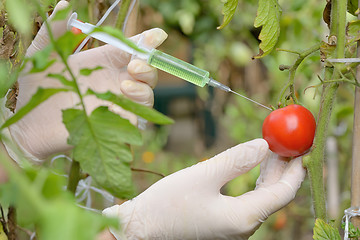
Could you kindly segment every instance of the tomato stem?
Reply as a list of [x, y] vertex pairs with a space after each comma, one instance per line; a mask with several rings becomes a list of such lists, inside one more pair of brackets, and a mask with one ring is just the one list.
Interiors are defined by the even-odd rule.
[[[328, 66], [325, 69], [325, 75], [323, 83], [323, 90], [321, 98], [321, 103], [318, 118], [318, 122], [312, 150], [303, 163], [306, 168], [307, 168], [311, 186], [311, 191], [315, 213], [315, 218], [320, 218], [327, 222], [327, 217], [325, 195], [325, 191], [323, 175], [323, 167], [325, 160], [325, 147], [328, 131], [328, 124], [333, 108], [335, 95], [338, 88], [339, 84], [336, 80], [341, 78], [341, 73], [332, 67]], [[345, 39], [347, 0], [332, 0], [331, 22], [330, 31], [331, 41], [336, 40], [336, 51], [335, 49], [336, 58], [345, 58]], [[339, 69], [342, 67], [343, 63], [338, 63], [333, 66]]]
[[[320, 218], [326, 221], [327, 217], [326, 208], [324, 180], [323, 179], [323, 171], [325, 148], [326, 141], [328, 129], [328, 124], [332, 111], [334, 101], [334, 97], [336, 93], [338, 87], [338, 83], [331, 83], [329, 84], [324, 84], [323, 87], [322, 98], [315, 138], [314, 139], [313, 148], [311, 152], [308, 156], [304, 158], [303, 164], [307, 168], [311, 186], [311, 192], [315, 214], [315, 218]], [[327, 69], [326, 75], [331, 75], [331, 69]]]
[[120, 9], [118, 14], [115, 26], [115, 28], [122, 30], [124, 33], [125, 24], [125, 20], [128, 14], [131, 14], [127, 11], [129, 11], [131, 0], [126, 0], [121, 2], [121, 5], [119, 9]]

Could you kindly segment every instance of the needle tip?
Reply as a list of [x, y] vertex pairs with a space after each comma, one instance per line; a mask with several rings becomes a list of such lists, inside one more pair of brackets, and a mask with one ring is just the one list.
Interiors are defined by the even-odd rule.
[[229, 91], [239, 96], [252, 102], [268, 110], [272, 111], [272, 109], [254, 100], [247, 97], [236, 92], [232, 90]]

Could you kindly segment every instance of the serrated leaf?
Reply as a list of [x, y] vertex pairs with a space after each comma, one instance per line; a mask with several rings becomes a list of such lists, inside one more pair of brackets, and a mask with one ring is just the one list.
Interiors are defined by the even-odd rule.
[[93, 71], [95, 71], [103, 69], [103, 67], [99, 66], [98, 66], [94, 68], [84, 68], [80, 70], [80, 74], [84, 76], [88, 76], [92, 74]]
[[125, 198], [129, 198], [133, 196], [133, 188], [131, 174], [130, 164], [132, 157], [129, 146], [124, 143], [135, 144], [141, 144], [142, 140], [139, 130], [128, 121], [113, 113], [105, 107], [99, 107], [92, 112], [90, 116], [87, 117], [84, 111], [75, 109], [63, 110], [63, 121], [70, 134], [68, 141], [69, 144], [74, 146], [73, 153], [74, 159], [78, 161], [84, 171], [90, 174], [99, 185], [117, 197]]
[[129, 47], [141, 53], [145, 53], [145, 51], [137, 46], [134, 42], [125, 37], [125, 36], [122, 31], [119, 30], [115, 28], [108, 26], [102, 26], [100, 27], [96, 27], [93, 31], [93, 33], [102, 32], [107, 34], [118, 39]]
[[174, 121], [168, 117], [153, 109], [140, 104], [134, 102], [122, 95], [116, 95], [108, 91], [109, 92], [103, 93], [97, 93], [91, 90], [88, 90], [87, 94], [93, 94], [99, 98], [100, 99], [104, 100], [109, 101], [119, 106], [124, 109], [133, 113], [151, 122], [158, 124], [172, 124]]
[[48, 77], [56, 79], [60, 81], [64, 86], [68, 86], [74, 88], [75, 86], [74, 82], [67, 79], [64, 75], [60, 74], [55, 74], [51, 73], [47, 75]]
[[341, 237], [338, 230], [331, 226], [321, 219], [316, 219], [315, 225], [314, 228], [314, 234], [313, 239], [316, 240], [341, 240]]
[[228, 25], [228, 24], [232, 19], [234, 15], [238, 4], [238, 0], [226, 0], [226, 1], [224, 4], [222, 11], [223, 15], [224, 15], [222, 24], [217, 28], [220, 29], [221, 29]]
[[28, 34], [31, 33], [31, 12], [32, 10], [31, 5], [27, 4], [28, 3], [24, 0], [9, 0], [11, 1], [6, 1], [6, 8], [10, 22], [13, 24], [18, 31], [24, 34]]
[[53, 89], [51, 88], [47, 89], [41, 88], [39, 88], [35, 94], [32, 97], [27, 104], [17, 111], [13, 116], [6, 120], [4, 124], [2, 125], [0, 129], [3, 129], [17, 122], [18, 121], [28, 113], [43, 102], [52, 96], [60, 92], [64, 92], [69, 91], [68, 89], [58, 88]]
[[280, 18], [282, 11], [280, 6], [277, 0], [259, 0], [259, 7], [258, 5], [257, 15], [255, 19], [254, 26], [257, 28], [262, 27], [261, 31], [258, 37], [261, 42], [259, 46], [259, 54], [253, 57], [256, 58], [260, 58], [265, 56], [271, 52], [275, 46], [278, 40], [280, 33]]

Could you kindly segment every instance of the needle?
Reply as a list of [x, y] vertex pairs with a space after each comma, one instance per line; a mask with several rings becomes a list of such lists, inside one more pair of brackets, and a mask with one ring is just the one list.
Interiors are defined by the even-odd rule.
[[231, 92], [239, 96], [252, 102], [262, 107], [271, 111], [272, 111], [272, 109], [260, 103], [256, 102], [256, 101], [249, 98], [234, 91], [230, 89], [230, 93]]

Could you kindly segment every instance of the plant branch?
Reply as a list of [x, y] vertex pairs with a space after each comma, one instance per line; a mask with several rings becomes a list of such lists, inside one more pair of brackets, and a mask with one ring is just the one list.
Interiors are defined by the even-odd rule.
[[284, 97], [285, 93], [287, 89], [290, 89], [290, 95], [293, 99], [296, 104], [297, 102], [295, 95], [294, 85], [295, 77], [296, 72], [301, 63], [303, 62], [306, 57], [320, 49], [320, 43], [317, 44], [302, 52], [297, 54], [299, 55], [295, 62], [289, 69], [289, 74], [288, 81], [286, 85], [280, 93], [279, 102], [282, 102], [282, 100]]
[[16, 231], [17, 227], [16, 210], [17, 209], [13, 206], [10, 206], [8, 209], [8, 213], [7, 217], [8, 221], [7, 220], [8, 232], [8, 240], [17, 240], [17, 235]]
[[276, 48], [276, 51], [281, 51], [291, 53], [298, 55], [301, 55], [301, 53], [297, 51], [285, 49], [280, 48]]
[[165, 175], [160, 173], [149, 170], [144, 169], [134, 168], [132, 167], [131, 169], [132, 171], [141, 172], [149, 173], [157, 175], [163, 178], [165, 177]]

